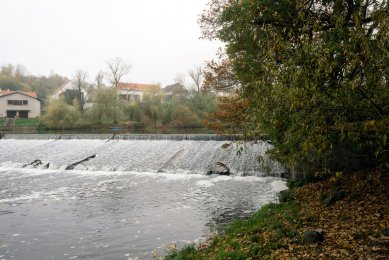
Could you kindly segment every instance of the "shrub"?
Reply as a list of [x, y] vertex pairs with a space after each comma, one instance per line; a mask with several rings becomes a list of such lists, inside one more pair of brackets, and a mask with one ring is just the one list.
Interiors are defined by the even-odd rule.
[[68, 105], [62, 97], [61, 99], [57, 100], [50, 100], [48, 104], [46, 113], [44, 117], [45, 125], [50, 128], [57, 129], [66, 129], [73, 128], [77, 126], [81, 123], [81, 115], [78, 109], [78, 105], [74, 106]]

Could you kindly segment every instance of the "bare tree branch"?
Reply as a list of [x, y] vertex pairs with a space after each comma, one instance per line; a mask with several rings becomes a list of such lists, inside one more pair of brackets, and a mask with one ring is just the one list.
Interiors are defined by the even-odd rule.
[[190, 77], [193, 81], [197, 92], [200, 92], [202, 87], [203, 79], [203, 70], [201, 66], [197, 66], [189, 71], [188, 73]]
[[95, 78], [96, 84], [96, 85], [98, 88], [103, 86], [104, 73], [101, 71], [99, 71]]
[[177, 74], [176, 75], [176, 76], [174, 80], [175, 82], [180, 84], [182, 86], [188, 89], [190, 88], [187, 87], [186, 80], [186, 75], [183, 73], [179, 73]]
[[80, 103], [80, 105], [79, 109], [82, 113], [86, 100], [86, 96], [84, 96], [84, 90], [86, 93], [87, 81], [86, 83], [87, 74], [86, 72], [79, 70], [75, 73], [73, 81], [73, 86], [75, 86], [78, 91], [78, 99]]
[[118, 84], [122, 78], [124, 76], [129, 73], [130, 69], [130, 65], [126, 64], [121, 58], [117, 57], [111, 60], [112, 61], [107, 62], [108, 70], [107, 74], [109, 78], [109, 80], [111, 84], [114, 88], [117, 88]]

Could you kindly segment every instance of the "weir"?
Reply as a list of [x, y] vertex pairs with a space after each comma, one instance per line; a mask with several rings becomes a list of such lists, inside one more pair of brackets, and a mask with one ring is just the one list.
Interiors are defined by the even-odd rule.
[[[0, 154], [0, 167], [17, 167], [70, 170], [105, 171], [124, 171], [166, 173], [180, 173], [199, 174], [220, 173], [220, 168], [229, 169], [228, 174], [240, 176], [252, 175], [259, 176], [269, 175], [274, 176], [280, 176], [285, 171], [281, 165], [268, 159], [265, 152], [273, 146], [264, 141], [238, 142], [230, 141], [237, 137], [226, 137], [214, 135], [91, 135], [7, 135], [0, 142], [0, 151], [8, 151]], [[40, 160], [39, 164], [31, 163]]]
[[203, 141], [236, 141], [240, 139], [239, 135], [224, 136], [213, 134], [26, 134], [22, 135], [18, 134], [4, 134], [3, 139], [62, 139], [98, 139], [103, 140], [107, 139], [126, 140], [171, 140], [180, 141], [184, 140]]
[[[5, 259], [45, 259], [49, 256], [60, 259], [91, 259], [96, 260], [134, 258], [153, 259], [152, 252], [166, 244], [176, 243], [180, 246], [199, 241], [212, 233], [209, 227], [219, 228], [232, 219], [248, 216], [265, 204], [277, 200], [276, 193], [286, 188], [284, 179], [274, 177], [260, 177], [266, 175], [280, 176], [284, 169], [277, 163], [266, 158], [266, 151], [273, 146], [265, 141], [240, 142], [227, 140], [214, 135], [23, 135], [7, 135], [0, 142], [0, 207], [2, 243], [7, 246], [7, 252], [0, 251]], [[268, 173], [259, 161], [267, 161]], [[232, 175], [209, 174], [222, 171]]]

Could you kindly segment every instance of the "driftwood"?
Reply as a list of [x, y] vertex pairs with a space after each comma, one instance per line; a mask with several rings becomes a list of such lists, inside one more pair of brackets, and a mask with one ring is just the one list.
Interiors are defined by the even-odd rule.
[[38, 159], [36, 160], [35, 160], [32, 162], [28, 164], [23, 165], [22, 168], [24, 168], [31, 165], [32, 166], [35, 168], [36, 167], [42, 164], [42, 161]]
[[73, 170], [77, 165], [87, 161], [91, 159], [96, 157], [96, 154], [93, 155], [88, 157], [82, 160], [76, 162], [67, 166], [65, 170]]
[[216, 165], [220, 168], [222, 169], [211, 170], [206, 173], [206, 175], [216, 174], [220, 175], [224, 175], [229, 176], [231, 173], [230, 168], [225, 164], [221, 162], [217, 162]]
[[114, 140], [114, 139], [116, 135], [116, 133], [114, 133], [111, 138], [110, 138], [105, 142], [108, 142], [112, 140]]

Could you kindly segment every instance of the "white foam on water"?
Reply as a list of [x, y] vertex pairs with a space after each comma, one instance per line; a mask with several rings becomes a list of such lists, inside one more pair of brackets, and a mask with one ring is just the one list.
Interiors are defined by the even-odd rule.
[[[264, 183], [268, 181], [269, 179], [269, 177], [264, 177], [258, 176], [233, 176], [234, 180], [236, 180], [244, 182], [259, 182]], [[270, 177], [271, 178], [273, 179], [275, 177]]]
[[20, 168], [24, 165], [22, 163], [18, 163], [10, 161], [4, 161], [6, 162], [1, 162], [0, 164], [0, 168]]
[[204, 175], [195, 174], [175, 173], [164, 173], [141, 171], [95, 171], [71, 170], [66, 172], [71, 174], [88, 177], [93, 176], [113, 176], [130, 175], [140, 177], [144, 177], [156, 179], [163, 181], [182, 181], [194, 179], [199, 179], [208, 178]]
[[210, 177], [209, 175], [209, 179], [197, 181], [196, 186], [206, 187], [210, 187], [214, 185], [219, 182], [233, 181], [246, 182], [255, 182], [264, 183], [274, 181], [274, 177], [269, 177], [249, 176], [222, 176], [224, 175], [220, 176], [211, 175]]
[[288, 188], [286, 184], [288, 183], [284, 180], [276, 180], [272, 182], [271, 183], [272, 191], [275, 192], [281, 192], [281, 191], [289, 189]]
[[[65, 170], [69, 166], [93, 155], [94, 157], [75, 166], [75, 170], [88, 171], [113, 171], [160, 172], [189, 174], [204, 174], [215, 167], [218, 162], [226, 164], [235, 176], [244, 175], [263, 175], [256, 157], [265, 155], [267, 149], [272, 146], [264, 142], [250, 142], [245, 144], [245, 151], [237, 156], [238, 146], [232, 144], [229, 148], [223, 149], [224, 141], [195, 141], [185, 140], [181, 141], [165, 140], [117, 140], [108, 142], [104, 140], [75, 139], [63, 140], [27, 140], [5, 139], [0, 141], [0, 150], [11, 151], [0, 155], [0, 166], [19, 168], [36, 160], [41, 160], [43, 164], [36, 167], [43, 169], [48, 163], [50, 169]], [[274, 166], [275, 174], [280, 170], [276, 162]], [[26, 166], [30, 169], [34, 166]]]
[[38, 192], [35, 192], [29, 195], [24, 195], [17, 197], [2, 199], [0, 199], [0, 204], [3, 203], [13, 203], [19, 201], [32, 200], [42, 198], [42, 193]]
[[199, 180], [201, 181], [197, 181], [195, 184], [196, 186], [205, 187], [209, 187], [214, 186], [214, 182], [213, 184], [210, 180]]
[[[276, 192], [287, 188], [284, 180], [272, 177], [263, 177], [256, 157], [264, 154], [270, 145], [260, 142], [247, 144], [247, 151], [240, 156], [236, 153], [238, 148], [235, 144], [226, 149], [222, 149], [223, 141], [120, 140], [119, 141], [93, 140], [0, 140], [0, 151], [10, 151], [10, 153], [0, 152], [0, 180], [8, 192], [1, 193], [0, 206], [9, 206], [19, 213], [30, 212], [23, 218], [49, 213], [54, 221], [60, 220], [66, 234], [75, 241], [85, 241], [79, 237], [85, 235], [93, 227], [102, 230], [94, 243], [101, 248], [106, 248], [100, 241], [112, 241], [112, 245], [123, 248], [123, 244], [137, 246], [134, 241], [142, 241], [146, 238], [158, 242], [141, 242], [154, 248], [163, 243], [186, 240], [196, 242], [191, 239], [207, 234], [207, 224], [226, 220], [234, 214], [241, 216], [251, 213], [265, 203], [276, 201]], [[219, 162], [226, 163], [233, 174], [229, 176], [205, 175]], [[77, 165], [72, 171], [65, 168], [95, 154], [96, 157]], [[35, 160], [41, 160], [43, 164], [35, 168], [31, 166], [21, 167]], [[22, 233], [24, 238], [24, 231], [15, 230], [11, 227], [7, 234]], [[77, 252], [69, 252], [68, 256], [76, 256]], [[30, 225], [34, 226], [36, 219], [32, 219]], [[41, 226], [36, 225], [36, 229], [41, 231]], [[49, 169], [43, 168], [49, 162]], [[243, 176], [251, 173], [257, 176]], [[27, 252], [27, 247], [19, 247]], [[106, 259], [115, 259], [120, 257], [110, 257]], [[115, 238], [120, 235], [119, 243]], [[124, 251], [121, 256], [128, 253]]]
[[218, 176], [214, 178], [211, 180], [213, 183], [224, 181], [229, 181], [235, 179], [231, 176]]

